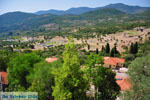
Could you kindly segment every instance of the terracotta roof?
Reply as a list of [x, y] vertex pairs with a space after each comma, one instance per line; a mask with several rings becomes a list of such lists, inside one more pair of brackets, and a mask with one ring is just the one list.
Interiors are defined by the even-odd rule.
[[115, 79], [116, 77], [116, 81], [119, 86], [120, 86], [121, 90], [121, 91], [125, 91], [130, 89], [131, 88], [131, 84], [129, 78], [125, 77], [116, 76]]
[[47, 63], [53, 62], [58, 60], [58, 58], [54, 57], [50, 58], [52, 57], [48, 58], [46, 58], [45, 61], [49, 62]]
[[6, 72], [0, 72], [1, 79], [2, 81], [0, 83], [8, 85], [8, 73]]
[[124, 63], [125, 61], [125, 60], [121, 58], [111, 57], [104, 57], [104, 64], [108, 64], [115, 65], [118, 63]]

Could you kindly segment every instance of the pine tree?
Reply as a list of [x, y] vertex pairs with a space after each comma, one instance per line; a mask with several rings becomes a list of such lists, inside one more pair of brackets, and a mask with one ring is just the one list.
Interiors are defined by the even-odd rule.
[[108, 42], [106, 45], [106, 53], [109, 53], [110, 51], [110, 47]]

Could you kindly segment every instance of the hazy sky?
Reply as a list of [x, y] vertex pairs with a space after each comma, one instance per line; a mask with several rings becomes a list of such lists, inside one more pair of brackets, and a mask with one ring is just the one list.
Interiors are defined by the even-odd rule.
[[2, 14], [8, 12], [16, 11], [31, 12], [35, 12], [41, 10], [46, 10], [53, 9], [64, 10], [68, 9], [72, 7], [99, 7], [107, 5], [113, 3], [122, 3], [130, 5], [137, 5], [146, 7], [150, 7], [150, 0], [0, 0], [0, 14]]

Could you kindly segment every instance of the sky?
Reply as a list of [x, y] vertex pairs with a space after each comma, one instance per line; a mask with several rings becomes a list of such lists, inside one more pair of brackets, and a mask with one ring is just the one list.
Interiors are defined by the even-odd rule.
[[128, 5], [132, 5], [137, 6], [135, 5], [146, 7], [150, 7], [150, 0], [0, 0], [0, 14], [6, 13], [9, 12], [17, 11], [28, 12], [35, 12], [41, 10], [47, 10], [51, 9], [64, 10], [74, 7], [93, 7], [91, 8], [97, 7], [101, 7], [109, 4], [118, 3], [123, 3]]

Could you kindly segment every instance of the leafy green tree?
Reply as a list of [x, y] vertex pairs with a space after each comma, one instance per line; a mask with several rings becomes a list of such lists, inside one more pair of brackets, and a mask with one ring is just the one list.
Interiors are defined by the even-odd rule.
[[109, 53], [110, 51], [110, 47], [108, 42], [106, 45], [106, 53]]
[[52, 71], [57, 68], [58, 68], [62, 66], [62, 64], [60, 60], [52, 63], [47, 63], [44, 61], [38, 63], [34, 65], [34, 67], [33, 71], [27, 78], [29, 83], [31, 83], [31, 85], [28, 89], [28, 91], [33, 91], [38, 92], [38, 99], [41, 100], [53, 99], [52, 94], [53, 90], [52, 92], [52, 86], [54, 86], [54, 76], [52, 75]]
[[76, 50], [75, 49], [75, 45], [72, 39], [69, 39], [69, 43], [65, 45], [65, 51], [63, 53], [63, 58], [64, 62], [62, 68], [58, 69], [59, 70], [54, 71], [55, 82], [55, 86], [53, 88], [53, 95], [55, 100], [86, 100], [87, 81], [85, 80], [83, 76], [84, 76], [83, 73], [80, 68], [80, 64], [78, 58], [78, 54]]
[[9, 60], [8, 59], [10, 58], [3, 56], [5, 55], [0, 54], [0, 71], [6, 71], [7, 69], [7, 64]]
[[9, 76], [8, 81], [9, 79], [9, 87], [10, 91], [20, 91], [18, 90], [22, 91], [26, 90], [31, 84], [27, 82], [27, 76], [32, 72], [34, 65], [35, 64], [41, 61], [41, 60], [40, 56], [39, 56], [34, 53], [29, 53], [27, 54], [19, 54], [15, 56], [15, 57], [11, 59], [8, 65], [9, 65], [8, 68], [8, 72]]
[[111, 71], [111, 69], [106, 68], [102, 67], [103, 63], [103, 57], [95, 54], [90, 54], [87, 60], [87, 61], [85, 69], [86, 69], [85, 71], [87, 76], [89, 80], [90, 85], [92, 83], [95, 87], [95, 97], [94, 95], [95, 100], [115, 100], [117, 95], [119, 94], [120, 88], [117, 84], [116, 81], [115, 77], [115, 73]]
[[129, 74], [132, 86], [130, 90], [125, 92], [123, 95], [123, 100], [149, 100], [150, 96], [150, 83], [149, 85], [150, 81], [150, 54], [149, 54], [146, 56], [140, 57], [135, 59], [129, 66], [129, 69], [128, 74]]

